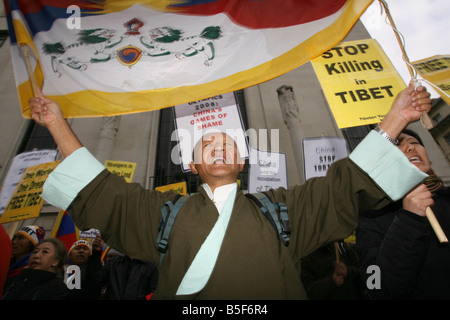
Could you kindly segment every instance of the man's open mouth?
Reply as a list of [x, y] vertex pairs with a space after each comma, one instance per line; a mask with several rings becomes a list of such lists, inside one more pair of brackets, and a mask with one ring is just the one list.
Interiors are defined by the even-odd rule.
[[223, 157], [214, 157], [211, 162], [213, 164], [227, 164], [227, 160]]

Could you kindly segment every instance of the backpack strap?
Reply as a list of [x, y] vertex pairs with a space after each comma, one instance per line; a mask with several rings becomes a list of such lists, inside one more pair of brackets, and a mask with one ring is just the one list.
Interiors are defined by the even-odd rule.
[[[287, 247], [290, 241], [290, 234], [289, 219], [287, 214], [288, 210], [287, 206], [283, 203], [279, 202], [273, 203], [267, 194], [263, 193], [254, 193], [252, 194], [246, 194], [247, 197], [255, 202], [259, 206], [261, 211], [275, 229], [277, 236], [283, 243]], [[179, 211], [185, 202], [190, 197], [187, 195], [177, 195], [172, 201], [168, 201], [164, 203], [161, 209], [161, 214], [162, 214], [159, 226], [159, 233], [157, 241], [160, 254], [160, 267], [168, 246], [168, 241], [170, 233], [176, 217]]]
[[178, 194], [172, 201], [168, 201], [164, 203], [161, 209], [162, 214], [158, 230], [159, 230], [159, 233], [157, 241], [158, 245], [158, 249], [160, 253], [160, 266], [168, 247], [168, 240], [172, 226], [173, 226], [175, 219], [180, 209], [189, 196], [187, 195], [182, 196]]
[[263, 193], [254, 193], [252, 194], [246, 194], [247, 197], [255, 202], [260, 208], [264, 216], [267, 218], [274, 228], [277, 234], [277, 236], [283, 243], [287, 247], [290, 242], [290, 231], [288, 213], [287, 215], [288, 210], [287, 206], [283, 203], [279, 202], [273, 203], [267, 194]]

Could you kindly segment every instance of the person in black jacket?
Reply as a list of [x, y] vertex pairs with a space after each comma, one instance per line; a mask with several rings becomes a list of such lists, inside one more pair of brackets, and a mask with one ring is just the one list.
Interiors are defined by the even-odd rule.
[[35, 248], [30, 256], [29, 263], [27, 267], [23, 269], [10, 285], [4, 291], [3, 300], [62, 300], [66, 299], [68, 292], [67, 286], [63, 281], [59, 271], [65, 263], [66, 251], [64, 243], [58, 239], [54, 238], [49, 238], [41, 241]]
[[[430, 176], [424, 182], [400, 200], [391, 204], [378, 212], [366, 212], [362, 214], [356, 235], [356, 248], [361, 262], [363, 275], [368, 288], [367, 293], [370, 298], [375, 299], [450, 299], [450, 248], [448, 243], [439, 241], [425, 215], [426, 206], [417, 206], [417, 200], [431, 192], [433, 195], [432, 202], [428, 204], [432, 209], [447, 238], [450, 234], [450, 191], [433, 172], [427, 153], [422, 142], [415, 132], [406, 129], [399, 137], [399, 149], [407, 156], [411, 163]], [[379, 279], [375, 278], [378, 272]]]
[[100, 298], [101, 290], [101, 273], [102, 265], [101, 258], [103, 245], [103, 241], [99, 233], [93, 241], [92, 248], [88, 241], [83, 239], [76, 241], [71, 247], [67, 256], [69, 258], [70, 264], [79, 266], [81, 274], [81, 288], [77, 289], [76, 288], [69, 290], [68, 300], [97, 300]]
[[131, 258], [125, 255], [119, 253], [118, 255], [106, 260], [102, 270], [102, 283], [105, 290], [102, 299], [105, 300], [149, 300], [154, 292], [155, 292], [158, 280], [158, 273], [157, 266], [153, 263]]
[[355, 250], [352, 244], [342, 241], [328, 243], [301, 260], [301, 276], [308, 298], [312, 300], [360, 300], [364, 299], [359, 260]]
[[29, 257], [36, 246], [40, 241], [44, 239], [45, 235], [45, 230], [39, 226], [29, 225], [23, 227], [16, 232], [13, 237], [11, 241], [12, 249], [12, 253], [8, 271], [7, 278], [4, 285], [5, 287], [9, 286], [14, 279], [27, 265], [29, 261]]

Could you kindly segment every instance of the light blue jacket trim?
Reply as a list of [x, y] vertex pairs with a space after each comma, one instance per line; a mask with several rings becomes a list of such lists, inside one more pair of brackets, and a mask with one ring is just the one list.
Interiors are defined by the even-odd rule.
[[191, 294], [200, 291], [206, 284], [211, 274], [216, 262], [229, 220], [234, 204], [237, 189], [235, 188], [229, 195], [227, 200], [218, 219], [210, 233], [201, 247], [185, 275], [177, 291], [177, 295], [182, 295]]
[[394, 201], [399, 200], [413, 188], [424, 180], [428, 176], [408, 161], [402, 151], [375, 131], [371, 131], [366, 137], [354, 150], [349, 156], [350, 159], [371, 177], [384, 192]]
[[48, 177], [43, 187], [42, 198], [53, 206], [66, 210], [80, 191], [102, 171], [106, 168], [84, 147], [78, 149], [60, 163], [57, 167]]

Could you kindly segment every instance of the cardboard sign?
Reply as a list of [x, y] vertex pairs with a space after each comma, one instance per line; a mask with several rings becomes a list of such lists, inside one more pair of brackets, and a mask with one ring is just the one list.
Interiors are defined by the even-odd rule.
[[38, 217], [44, 201], [41, 197], [44, 183], [50, 173], [56, 168], [60, 161], [55, 161], [26, 168], [5, 210], [0, 219], [0, 223], [4, 223]]
[[287, 177], [287, 169], [286, 156], [284, 153], [263, 151], [258, 150], [254, 148], [250, 148], [250, 157], [249, 161], [250, 165], [249, 172], [248, 191], [249, 193], [262, 192], [272, 189], [276, 189], [280, 187], [287, 188], [288, 184]]
[[204, 134], [211, 132], [221, 132], [226, 133], [234, 139], [238, 147], [241, 158], [248, 158], [248, 150], [247, 141], [245, 138], [245, 131], [240, 112], [233, 93], [227, 93], [206, 99], [176, 106], [174, 107], [175, 115], [176, 134], [179, 148], [179, 154], [172, 154], [172, 161], [182, 165], [183, 172], [189, 171], [189, 164], [192, 160], [192, 153], [196, 144]]
[[26, 168], [43, 163], [55, 161], [57, 154], [57, 150], [41, 150], [35, 151], [25, 152], [15, 156], [9, 168], [0, 193], [0, 215], [3, 213]]
[[186, 195], [187, 193], [187, 187], [186, 182], [178, 182], [180, 183], [176, 183], [163, 186], [156, 187], [155, 190], [162, 192], [163, 192], [171, 190], [182, 195]]
[[379, 123], [389, 110], [397, 94], [406, 87], [404, 82], [378, 43], [373, 39], [345, 42], [325, 52], [320, 56], [311, 61], [333, 114], [339, 128], [344, 128]]
[[348, 150], [346, 140], [342, 138], [334, 137], [322, 137], [320, 138], [311, 138], [303, 139], [302, 144], [303, 144], [304, 166], [304, 172], [305, 180], [315, 177], [325, 176], [331, 164], [338, 160], [348, 156]]
[[122, 177], [129, 183], [132, 182], [136, 166], [136, 163], [131, 162], [106, 160], [108, 161], [105, 161], [105, 167], [112, 173]]
[[442, 99], [446, 101], [447, 104], [450, 104], [450, 55], [437, 55], [432, 57], [412, 62], [412, 64], [420, 75], [426, 80], [430, 82], [435, 85], [434, 88], [441, 95]]

